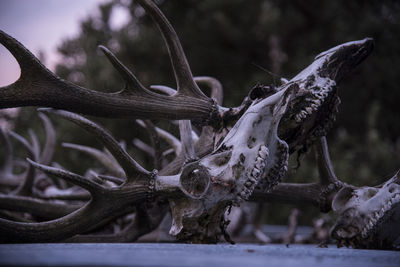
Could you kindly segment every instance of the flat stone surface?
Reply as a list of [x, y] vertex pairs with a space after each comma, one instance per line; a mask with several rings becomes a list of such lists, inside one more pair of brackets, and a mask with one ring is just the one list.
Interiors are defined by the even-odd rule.
[[318, 248], [314, 245], [291, 245], [287, 247], [283, 245], [248, 245], [244, 244], [232, 245], [221, 244], [217, 245], [160, 244], [147, 244], [138, 243], [134, 244], [0, 244], [0, 266], [169, 266], [173, 267], [186, 266], [224, 266], [228, 267], [241, 266], [266, 266], [270, 267], [277, 266], [281, 267], [312, 266], [356, 267], [379, 266], [389, 267], [393, 266], [400, 267], [400, 252], [393, 251], [359, 250], [333, 247], [325, 248]]

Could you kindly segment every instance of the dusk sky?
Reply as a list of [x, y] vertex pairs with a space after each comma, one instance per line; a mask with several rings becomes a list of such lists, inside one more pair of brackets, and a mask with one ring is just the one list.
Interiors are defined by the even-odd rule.
[[[18, 40], [26, 47], [37, 56], [39, 51], [45, 52], [45, 62], [43, 62], [48, 68], [53, 69], [58, 59], [56, 48], [65, 38], [72, 37], [78, 34], [80, 22], [89, 15], [94, 16], [99, 13], [97, 7], [100, 3], [109, 1], [107, 0], [0, 0], [0, 29], [11, 35]], [[19, 76], [19, 68], [15, 60], [7, 50], [0, 44], [0, 87], [14, 82]], [[126, 16], [117, 12], [113, 16], [116, 24], [121, 23], [126, 20]]]

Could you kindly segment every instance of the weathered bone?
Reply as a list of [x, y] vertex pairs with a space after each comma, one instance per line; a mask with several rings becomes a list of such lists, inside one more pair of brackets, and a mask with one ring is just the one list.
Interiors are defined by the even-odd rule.
[[[14, 55], [21, 67], [21, 77], [13, 84], [0, 88], [0, 107], [36, 105], [68, 109], [73, 111], [100, 116], [176, 119], [187, 119], [180, 122], [181, 141], [175, 147], [177, 158], [162, 170], [169, 175], [158, 175], [156, 171], [150, 172], [141, 167], [111, 135], [97, 124], [70, 112], [46, 109], [42, 111], [52, 113], [72, 121], [96, 136], [109, 150], [117, 162], [113, 161], [115, 176], [95, 174], [89, 177], [83, 177], [68, 171], [47, 166], [52, 151], [42, 156], [43, 165], [30, 160], [30, 165], [52, 176], [60, 177], [90, 192], [80, 195], [81, 199], [90, 199], [87, 203], [65, 216], [52, 221], [36, 223], [23, 223], [0, 219], [0, 241], [13, 242], [33, 241], [38, 242], [62, 240], [91, 230], [112, 219], [132, 211], [132, 206], [136, 207], [136, 216], [140, 216], [143, 203], [151, 197], [168, 197], [174, 218], [170, 232], [182, 240], [193, 242], [215, 242], [226, 226], [224, 215], [227, 208], [249, 198], [257, 186], [263, 194], [275, 188], [287, 171], [288, 143], [292, 152], [308, 146], [330, 128], [338, 102], [336, 85], [346, 74], [363, 60], [372, 51], [372, 40], [368, 39], [344, 44], [321, 53], [310, 66], [282, 86], [263, 95], [254, 90], [240, 107], [229, 109], [218, 106], [222, 100], [222, 87], [218, 81], [209, 77], [194, 78], [176, 33], [165, 17], [151, 0], [138, 0], [152, 17], [161, 31], [168, 50], [177, 84], [177, 90], [161, 86], [152, 86], [162, 94], [148, 90], [106, 47], [100, 47], [127, 85], [117, 93], [107, 94], [85, 89], [60, 79], [48, 70], [27, 49], [0, 30], [0, 42]], [[194, 145], [190, 120], [196, 120], [214, 127], [203, 127], [199, 140]], [[31, 203], [37, 207], [25, 210], [34, 213], [40, 206], [47, 207], [46, 203], [20, 198], [20, 202]], [[133, 221], [119, 236], [102, 237], [107, 240], [125, 240], [122, 235], [133, 226], [141, 227]], [[211, 88], [213, 100], [202, 93], [197, 83], [205, 84]], [[322, 185], [302, 185], [303, 190], [297, 196], [312, 189], [317, 192], [321, 191]], [[68, 240], [97, 240], [101, 237], [78, 236]], [[128, 240], [134, 239], [153, 225], [134, 232]], [[154, 136], [161, 131], [147, 122], [147, 127]], [[156, 166], [160, 166], [161, 153], [155, 148]], [[294, 188], [287, 184], [277, 188], [279, 192]], [[33, 151], [38, 151], [35, 139], [33, 134]], [[157, 205], [155, 209], [162, 214], [166, 212]], [[320, 184], [329, 187], [332, 181]], [[101, 155], [96, 151], [92, 150], [91, 155]], [[103, 180], [114, 182], [109, 186]], [[315, 194], [309, 200], [315, 202]], [[148, 217], [147, 210], [143, 216]]]
[[[198, 161], [186, 166], [182, 172], [182, 176], [188, 176], [194, 179], [204, 176], [209, 176], [212, 182], [203, 198], [199, 200], [187, 199], [170, 199], [173, 221], [170, 233], [181, 239], [188, 239], [192, 242], [216, 242], [226, 208], [230, 205], [237, 205], [243, 200], [247, 200], [259, 182], [273, 172], [277, 161], [280, 161], [281, 155], [278, 146], [285, 143], [277, 137], [277, 129], [280, 119], [283, 115], [291, 96], [295, 94], [298, 86], [288, 85], [285, 89], [265, 99], [253, 103], [234, 126], [216, 150]], [[268, 189], [274, 185], [271, 180], [267, 180], [264, 186]], [[288, 151], [286, 150], [285, 158], [287, 164]], [[282, 177], [277, 175], [276, 179]]]
[[352, 246], [358, 248], [393, 249], [396, 245], [395, 241], [399, 242], [400, 232], [399, 223], [400, 225], [400, 177], [398, 171], [394, 176], [382, 185], [374, 187], [358, 187], [349, 186], [342, 188], [335, 197], [332, 203], [332, 208], [338, 215], [338, 219], [332, 231], [332, 236], [337, 239], [340, 245]]
[[362, 40], [345, 43], [337, 46], [319, 54], [315, 59], [313, 63], [289, 81], [288, 83], [295, 83], [299, 86], [299, 90], [296, 96], [292, 100], [279, 128], [279, 136], [289, 144], [291, 153], [302, 148], [306, 149], [320, 137], [325, 136], [332, 126], [337, 112], [337, 108], [340, 102], [337, 92], [337, 86], [343, 78], [359, 64], [372, 52], [373, 46], [373, 41], [370, 37]]

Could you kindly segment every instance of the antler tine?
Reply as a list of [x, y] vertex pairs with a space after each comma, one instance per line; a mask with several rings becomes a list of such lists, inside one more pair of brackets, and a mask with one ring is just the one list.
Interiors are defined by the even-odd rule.
[[319, 170], [321, 183], [325, 185], [339, 182], [338, 178], [337, 178], [333, 168], [332, 163], [330, 159], [327, 142], [325, 135], [317, 141], [315, 150], [316, 152], [316, 156], [318, 164], [318, 168]]
[[170, 23], [164, 15], [159, 9], [156, 4], [150, 0], [137, 0], [140, 4], [150, 15], [160, 30], [164, 38], [165, 43], [168, 49], [169, 54], [175, 77], [177, 84], [177, 90], [178, 94], [190, 96], [206, 100], [208, 99], [200, 89], [195, 82], [189, 65], [182, 47], [178, 37], [175, 31]]
[[194, 145], [192, 137], [192, 131], [191, 122], [188, 120], [180, 120], [179, 123], [180, 137], [182, 145], [182, 152], [186, 160], [193, 160], [196, 158], [195, 153]]
[[144, 152], [148, 155], [152, 157], [154, 157], [155, 151], [154, 153], [154, 148], [149, 145], [141, 140], [137, 138], [134, 138], [132, 142], [138, 149]]
[[[176, 155], [179, 155], [181, 152], [182, 147], [181, 143], [176, 137], [164, 130], [158, 127], [156, 127], [157, 135], [158, 133], [159, 137], [169, 144], [173, 149]], [[144, 122], [141, 120], [136, 120], [137, 123], [144, 128], [146, 127]]]
[[[71, 193], [71, 192], [65, 190], [60, 190], [62, 191], [59, 193], [47, 194], [43, 194], [41, 193], [37, 194], [40, 199], [52, 200], [56, 200], [75, 201], [87, 201], [91, 199], [91, 194], [86, 191], [78, 192]], [[66, 192], [64, 193], [63, 191], [64, 191]]]
[[145, 126], [146, 124], [146, 129], [150, 137], [150, 140], [152, 145], [154, 149], [154, 167], [159, 170], [162, 168], [162, 153], [160, 145], [160, 139], [155, 128], [156, 128], [154, 124], [149, 120], [144, 120]]
[[156, 91], [160, 91], [159, 92], [164, 94], [167, 95], [171, 96], [175, 94], [176, 92], [176, 90], [170, 87], [162, 85], [151, 85], [150, 88]]
[[[27, 196], [32, 195], [32, 192], [34, 181], [36, 174], [35, 170], [32, 166], [28, 166], [28, 168], [24, 175], [23, 181], [14, 192], [14, 194], [19, 195]], [[34, 146], [30, 145], [28, 141], [24, 138], [16, 133], [11, 131], [9, 134], [20, 143], [28, 150], [28, 153], [32, 158], [37, 159], [37, 157], [38, 147], [34, 148], [35, 144]], [[30, 131], [30, 135], [34, 143], [35, 137], [34, 132]]]
[[114, 158], [111, 158], [108, 154], [101, 151], [97, 149], [90, 147], [76, 144], [66, 143], [62, 143], [62, 147], [73, 149], [83, 152], [91, 156], [100, 162], [107, 170], [109, 172], [113, 175], [120, 177], [125, 177], [125, 173], [121, 167], [119, 165]]
[[144, 176], [146, 177], [150, 175], [150, 173], [137, 163], [119, 144], [106, 130], [95, 123], [83, 117], [73, 113], [66, 111], [61, 110], [45, 109], [41, 108], [40, 111], [57, 115], [74, 123], [81, 127], [90, 133], [95, 135], [99, 141], [101, 141], [103, 144], [114, 156], [125, 172], [126, 174], [127, 180], [133, 181], [139, 178]]
[[5, 151], [4, 156], [5, 154], [4, 161], [2, 168], [0, 170], [0, 175], [8, 175], [12, 173], [13, 163], [13, 148], [10, 140], [7, 133], [0, 127], [0, 137], [1, 139], [4, 144]]
[[44, 114], [39, 112], [39, 116], [42, 121], [45, 130], [46, 138], [45, 144], [42, 152], [40, 156], [40, 162], [43, 164], [48, 165], [51, 161], [52, 160], [56, 145], [56, 134], [53, 125], [48, 117]]
[[18, 41], [1, 30], [0, 31], [0, 43], [6, 47], [15, 58], [20, 66], [21, 70], [20, 81], [18, 84], [15, 84], [15, 87], [21, 83], [24, 78], [31, 75], [34, 75], [34, 71], [45, 72], [50, 72], [46, 67], [42, 65], [38, 59], [28, 50], [21, 44]]
[[83, 188], [90, 192], [92, 196], [98, 194], [105, 191], [105, 188], [98, 184], [84, 177], [74, 173], [64, 170], [44, 165], [43, 165], [31, 160], [31, 159], [27, 158], [27, 161], [34, 167], [44, 172], [50, 176], [61, 178], [66, 181], [70, 182]]
[[[180, 134], [181, 142], [170, 134], [156, 127], [155, 129], [159, 136], [164, 138], [174, 149], [176, 154], [179, 155], [180, 152], [183, 152], [186, 159], [194, 159], [195, 157], [194, 147], [192, 135], [192, 131], [191, 122], [188, 120], [180, 120], [179, 123]], [[136, 120], [137, 123], [143, 127], [148, 128], [145, 122], [140, 120]]]
[[144, 92], [148, 94], [151, 94], [151, 92], [145, 88], [131, 71], [119, 61], [115, 55], [108, 49], [104, 46], [101, 45], [97, 47], [104, 52], [103, 53], [107, 56], [107, 57], [114, 67], [119, 73], [125, 81], [126, 85], [125, 89], [133, 90], [138, 93], [142, 93]]
[[37, 136], [33, 130], [31, 129], [29, 129], [28, 132], [29, 135], [31, 140], [32, 145], [31, 146], [35, 156], [35, 159], [38, 159], [40, 155], [40, 147], [39, 142]]
[[[194, 144], [192, 136], [193, 131], [192, 130], [191, 121], [189, 120], [181, 120], [179, 121], [179, 125], [181, 144], [181, 152], [183, 152], [184, 158], [187, 160], [192, 160], [196, 158], [195, 153]], [[155, 85], [157, 86], [152, 86], [151, 88], [162, 91], [166, 94], [173, 94], [177, 91], [169, 87], [165, 86], [161, 86]]]
[[37, 154], [36, 154], [34, 149], [33, 148], [25, 138], [18, 134], [10, 130], [9, 135], [12, 137], [26, 148], [29, 154], [29, 156], [35, 159]]
[[98, 174], [97, 176], [98, 178], [112, 182], [118, 185], [119, 185], [123, 184], [124, 180], [119, 177], [117, 177], [109, 175]]
[[[197, 85], [203, 85], [208, 86], [211, 90], [211, 98], [215, 99], [215, 100], [218, 105], [222, 105], [223, 99], [223, 87], [220, 81], [215, 78], [207, 76], [196, 76], [193, 78]], [[150, 88], [154, 90], [158, 91], [167, 95], [174, 95], [176, 92], [176, 90], [167, 86], [161, 85], [151, 85]]]
[[216, 100], [216, 101], [218, 105], [222, 105], [223, 99], [223, 87], [220, 81], [212, 77], [206, 76], [196, 76], [195, 78], [194, 76], [194, 81], [198, 84], [203, 84], [207, 86], [211, 89], [211, 97]]
[[64, 216], [72, 212], [81, 207], [81, 205], [71, 204], [63, 204], [55, 202], [51, 202], [43, 200], [30, 197], [9, 195], [5, 195], [0, 193], [0, 209], [12, 211], [28, 212], [28, 213], [39, 216], [46, 219], [52, 219]]

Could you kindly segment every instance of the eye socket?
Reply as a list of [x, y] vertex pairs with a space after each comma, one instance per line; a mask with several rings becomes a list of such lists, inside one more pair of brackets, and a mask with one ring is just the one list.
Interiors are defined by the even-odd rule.
[[249, 94], [249, 98], [252, 100], [265, 98], [277, 92], [277, 89], [272, 85], [268, 86], [260, 85], [256, 85], [256, 86], [252, 88]]
[[338, 211], [350, 200], [353, 195], [354, 189], [350, 187], [343, 187], [335, 196], [332, 202], [332, 209], [337, 212]]
[[392, 194], [395, 192], [398, 187], [398, 185], [396, 184], [393, 184], [389, 185], [389, 187], [388, 192]]
[[180, 178], [181, 189], [184, 193], [190, 197], [195, 199], [199, 199], [203, 197], [209, 186], [210, 182], [210, 176], [206, 168], [200, 165], [196, 162], [185, 165]]

